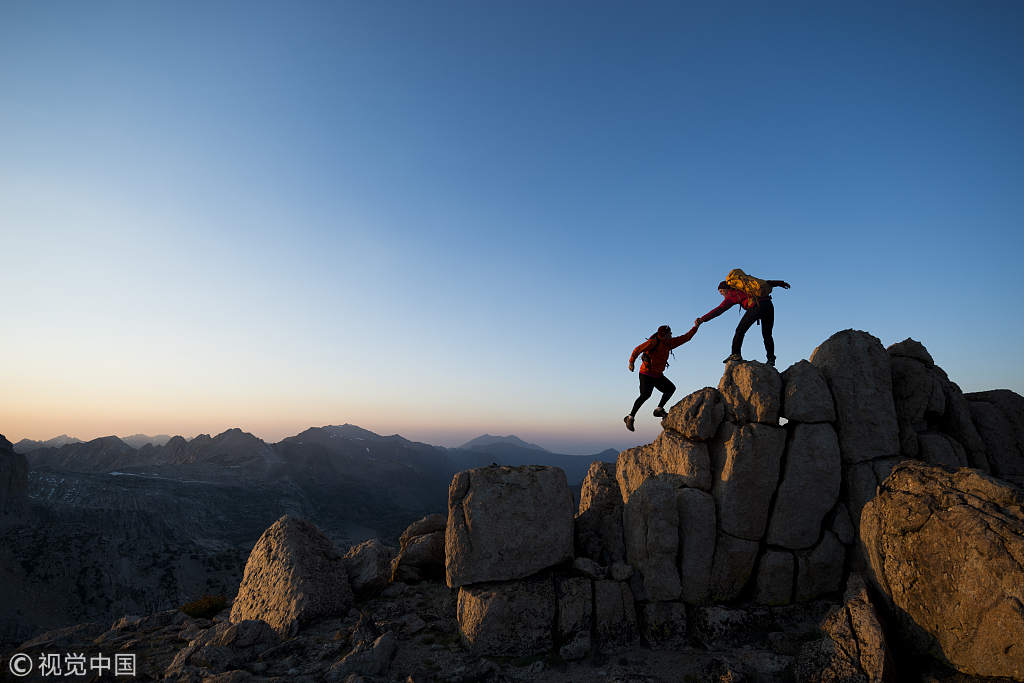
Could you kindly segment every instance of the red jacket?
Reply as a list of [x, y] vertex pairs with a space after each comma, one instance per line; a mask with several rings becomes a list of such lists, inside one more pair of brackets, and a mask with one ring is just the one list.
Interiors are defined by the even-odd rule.
[[686, 333], [678, 337], [674, 337], [667, 341], [655, 337], [647, 340], [632, 351], [629, 363], [632, 367], [637, 357], [644, 352], [648, 352], [649, 361], [645, 361], [640, 368], [640, 372], [651, 376], [661, 376], [666, 367], [670, 351], [691, 340], [698, 328], [695, 326]]
[[[717, 307], [700, 318], [703, 322], [707, 322], [723, 313], [734, 305], [739, 304], [742, 308], [747, 309], [751, 308], [755, 303], [751, 302], [749, 296], [741, 290], [735, 289], [730, 289], [726, 294], [722, 303]], [[778, 287], [784, 284], [784, 281], [767, 280], [770, 287]], [[756, 301], [771, 300], [770, 295], [765, 297], [761, 297]]]

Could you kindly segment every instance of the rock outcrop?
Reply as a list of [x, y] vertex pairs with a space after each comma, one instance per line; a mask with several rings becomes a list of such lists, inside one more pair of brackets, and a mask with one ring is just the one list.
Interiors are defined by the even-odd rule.
[[25, 456], [15, 452], [11, 443], [4, 436], [0, 434], [0, 525], [11, 523], [28, 522], [32, 521], [32, 514], [27, 493], [28, 483], [28, 463]]
[[971, 675], [1008, 677], [1024, 681], [1024, 528], [1024, 491], [974, 469], [964, 468], [957, 470], [908, 460], [897, 466], [881, 486], [879, 495], [865, 505], [860, 524], [861, 543], [870, 562], [871, 578], [878, 590], [887, 597], [905, 632], [917, 647]]
[[281, 636], [265, 622], [259, 619], [250, 619], [233, 623], [223, 622], [203, 632], [186, 647], [180, 650], [166, 671], [166, 677], [199, 677], [204, 678], [236, 668], [258, 657], [281, 642]]
[[990, 471], [985, 444], [973, 422], [969, 403], [959, 388], [934, 361], [921, 343], [909, 338], [888, 348], [891, 364], [892, 388], [899, 425], [900, 452], [905, 458], [919, 459], [936, 464], [946, 464], [954, 467], [969, 466], [986, 472]]
[[892, 456], [899, 453], [898, 425], [893, 397], [889, 357], [880, 341], [868, 333], [852, 330], [847, 330], [835, 334], [815, 349], [809, 362], [821, 371], [833, 397], [837, 415], [838, 435], [843, 463], [853, 464], [880, 457]]
[[559, 468], [535, 466], [508, 467], [492, 466], [461, 472], [455, 476], [450, 487], [448, 516], [445, 539], [447, 584], [452, 587], [491, 581], [505, 581], [525, 578], [542, 570], [573, 559], [573, 525], [575, 504], [564, 474]]
[[711, 488], [710, 456], [706, 444], [692, 440], [674, 430], [664, 430], [652, 444], [622, 451], [616, 464], [616, 474], [620, 487], [623, 500], [628, 503], [631, 495], [644, 482], [652, 478], [668, 482], [677, 487], [686, 486], [707, 490]]
[[969, 405], [972, 420], [983, 442], [992, 473], [998, 476], [1024, 477], [1024, 397], [1008, 390], [993, 390], [966, 394]]
[[409, 526], [400, 538], [400, 550], [392, 565], [392, 578], [396, 581], [421, 581], [428, 578], [433, 579], [443, 578], [445, 570], [445, 540], [447, 521], [447, 515], [435, 514], [421, 519]]
[[806, 424], [796, 423], [790, 433], [786, 462], [778, 488], [766, 538], [767, 543], [790, 549], [801, 549], [810, 547], [818, 541], [822, 519], [834, 508], [839, 496], [841, 481], [841, 464], [838, 440], [834, 429], [828, 423]]
[[687, 396], [671, 408], [667, 417], [662, 420], [663, 429], [677, 432], [694, 441], [706, 441], [713, 437], [719, 425], [725, 417], [725, 405], [719, 392], [715, 388], [706, 387]]
[[362, 543], [351, 547], [345, 555], [343, 560], [349, 583], [356, 597], [367, 598], [378, 594], [388, 587], [393, 572], [392, 563], [396, 556], [395, 549], [384, 545], [379, 539], [370, 539]]
[[267, 623], [283, 637], [293, 636], [303, 624], [345, 612], [353, 601], [353, 594], [347, 576], [343, 557], [332, 542], [311, 522], [286, 515], [269, 528], [253, 548], [231, 614], [231, 622], [259, 619]]
[[863, 580], [858, 574], [851, 574], [846, 591], [844, 604], [832, 610], [823, 621], [821, 627], [824, 637], [802, 646], [795, 668], [796, 679], [802, 683], [830, 683], [837, 681], [872, 683], [893, 683], [898, 679], [894, 659], [877, 610], [870, 597]]
[[725, 407], [726, 419], [738, 423], [754, 423], [777, 424], [781, 405], [782, 379], [774, 367], [755, 362], [728, 363], [718, 388]]
[[582, 484], [579, 511], [575, 522], [576, 540], [576, 552], [578, 556], [592, 559], [606, 566], [614, 562], [622, 562], [625, 558], [625, 550], [623, 541], [622, 518], [624, 503], [619, 484], [616, 478], [616, 464], [594, 461]]
[[547, 651], [553, 647], [556, 601], [554, 584], [551, 579], [529, 579], [520, 581], [510, 581], [484, 587], [464, 587], [459, 591], [458, 616], [464, 642], [479, 652], [497, 656], [508, 655], [523, 656]]

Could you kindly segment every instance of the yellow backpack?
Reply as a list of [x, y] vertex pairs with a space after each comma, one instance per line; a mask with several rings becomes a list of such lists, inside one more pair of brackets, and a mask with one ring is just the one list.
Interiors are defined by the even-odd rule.
[[742, 269], [734, 269], [727, 274], [726, 283], [731, 286], [742, 291], [748, 295], [748, 299], [751, 305], [756, 304], [758, 298], [770, 296], [772, 288], [765, 280], [748, 275]]

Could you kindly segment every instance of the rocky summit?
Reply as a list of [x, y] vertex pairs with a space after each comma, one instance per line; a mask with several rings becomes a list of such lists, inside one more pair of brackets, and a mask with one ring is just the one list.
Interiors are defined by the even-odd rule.
[[[919, 342], [909, 339], [887, 348], [865, 331], [840, 331], [784, 373], [757, 362], [730, 363], [719, 385], [694, 391], [671, 408], [654, 442], [621, 452], [616, 463], [593, 462], [584, 480], [577, 508], [563, 470], [553, 466], [495, 465], [467, 468], [451, 477], [446, 513], [428, 514], [406, 527], [396, 549], [377, 539], [342, 546], [303, 515], [287, 514], [267, 525], [218, 614], [196, 615], [173, 609], [56, 629], [23, 642], [5, 657], [3, 667], [38, 665], [24, 680], [44, 680], [61, 666], [132, 654], [136, 679], [209, 683], [277, 680], [364, 683], [505, 681], [654, 683], [743, 681], [816, 683], [1024, 681], [1024, 398], [1003, 390], [964, 395]], [[24, 468], [7, 447], [2, 507], [19, 535], [40, 524], [24, 504]], [[44, 571], [58, 577], [61, 571], [53, 554]], [[71, 680], [102, 680], [91, 668]], [[110, 562], [129, 546], [108, 546]]]

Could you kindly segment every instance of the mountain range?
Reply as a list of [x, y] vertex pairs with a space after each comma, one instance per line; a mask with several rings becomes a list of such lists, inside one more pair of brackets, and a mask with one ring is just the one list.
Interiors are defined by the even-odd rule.
[[375, 536], [393, 547], [409, 524], [430, 514], [447, 512], [448, 486], [457, 472], [494, 463], [509, 465], [540, 464], [562, 467], [577, 493], [592, 460], [615, 461], [618, 452], [610, 449], [590, 457], [556, 454], [514, 437], [481, 436], [458, 448], [446, 448], [410, 440], [398, 435], [383, 436], [350, 424], [312, 428], [272, 444], [239, 429], [191, 438], [137, 435], [123, 439], [112, 435], [85, 442], [66, 435], [44, 442], [20, 441], [16, 449], [0, 435], [0, 463], [22, 473], [11, 477], [0, 498], [18, 501], [18, 516], [0, 524], [0, 585], [7, 586], [7, 604], [0, 609], [0, 643], [20, 642], [41, 630], [84, 621], [107, 620], [128, 613], [147, 613], [178, 606], [204, 593], [231, 594], [240, 582], [246, 556], [265, 529], [286, 513], [314, 521], [342, 550]]

